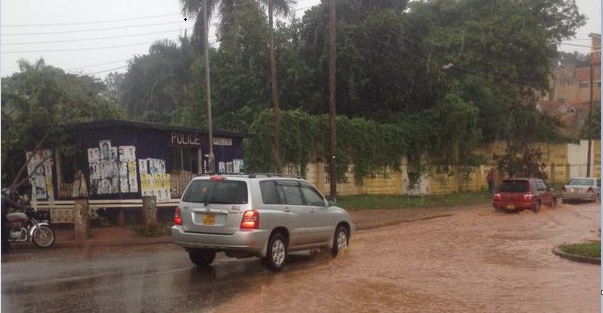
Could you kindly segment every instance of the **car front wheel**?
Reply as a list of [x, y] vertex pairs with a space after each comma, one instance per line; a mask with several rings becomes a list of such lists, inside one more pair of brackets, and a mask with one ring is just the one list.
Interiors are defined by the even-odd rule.
[[343, 251], [348, 245], [349, 243], [349, 237], [347, 229], [343, 226], [339, 226], [336, 231], [335, 234], [334, 239], [333, 246], [331, 250], [331, 253], [333, 257], [337, 256], [339, 252]]
[[267, 250], [267, 254], [264, 260], [265, 265], [271, 270], [275, 272], [282, 270], [285, 264], [287, 256], [287, 248], [286, 241], [283, 235], [279, 233], [276, 233], [271, 236], [269, 241]]

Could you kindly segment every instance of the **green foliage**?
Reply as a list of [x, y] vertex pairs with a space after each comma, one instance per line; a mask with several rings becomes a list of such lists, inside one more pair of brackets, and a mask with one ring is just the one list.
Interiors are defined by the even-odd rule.
[[[440, 108], [423, 114], [399, 119], [394, 123], [382, 123], [361, 118], [350, 118], [339, 115], [336, 120], [336, 153], [338, 178], [342, 180], [349, 165], [354, 164], [354, 175], [357, 181], [388, 167], [394, 170], [399, 170], [401, 158], [407, 155], [410, 165], [411, 184], [415, 184], [426, 169], [420, 161], [423, 154], [429, 152], [448, 164], [469, 164], [474, 165], [472, 157], [468, 153], [478, 141], [479, 135], [475, 126], [477, 111], [473, 106], [451, 100]], [[305, 176], [305, 165], [310, 162], [328, 162], [329, 130], [328, 115], [313, 116], [300, 109], [281, 112], [282, 142], [282, 156], [283, 164], [293, 164], [301, 175]], [[270, 171], [273, 163], [273, 150], [274, 122], [271, 110], [263, 110], [251, 126], [249, 132], [250, 136], [245, 142], [245, 163], [247, 172]], [[453, 125], [442, 122], [447, 115], [452, 115], [458, 121]], [[448, 155], [457, 156], [458, 159], [448, 159]], [[439, 143], [433, 145], [434, 139]], [[439, 127], [432, 127], [438, 123]]]
[[[128, 70], [121, 83], [121, 103], [129, 119], [140, 120], [146, 111], [153, 111], [170, 114], [180, 108], [188, 97], [190, 92], [191, 76], [191, 65], [197, 56], [194, 52], [190, 38], [185, 36], [179, 38], [179, 43], [169, 40], [159, 40], [151, 46], [148, 55], [136, 56], [130, 62]], [[167, 119], [168, 124], [172, 119]]]
[[589, 133], [592, 135], [592, 139], [596, 139], [601, 140], [601, 106], [597, 106], [593, 108], [592, 117], [592, 126], [589, 127], [589, 122], [591, 119], [589, 115], [582, 126], [580, 135], [582, 139], [590, 139]]
[[596, 242], [583, 243], [575, 244], [570, 244], [560, 245], [558, 248], [562, 251], [569, 254], [576, 255], [593, 258], [601, 258], [601, 241]]
[[[354, 164], [354, 175], [359, 179], [384, 167], [389, 166], [395, 170], [399, 167], [400, 156], [406, 153], [406, 146], [403, 136], [403, 129], [395, 125], [385, 125], [359, 118], [351, 119], [339, 115], [336, 120], [337, 136], [337, 149], [336, 153], [338, 178], [344, 177], [349, 164]], [[305, 165], [309, 162], [319, 161], [328, 162], [329, 129], [328, 116], [324, 115], [318, 116], [310, 115], [301, 110], [281, 111], [282, 141], [282, 159], [284, 164], [294, 164], [302, 175], [305, 176]], [[264, 110], [252, 125], [250, 131], [250, 138], [246, 139], [245, 152], [247, 171], [269, 171], [272, 167], [273, 149], [273, 130], [274, 124], [271, 110]]]
[[444, 195], [411, 196], [389, 195], [361, 195], [341, 196], [337, 197], [337, 205], [352, 211], [356, 210], [379, 209], [406, 209], [426, 207], [443, 206], [463, 205], [479, 203], [485, 203], [491, 201], [491, 196], [482, 192], [478, 193], [456, 193]]
[[20, 71], [2, 80], [2, 186], [20, 185], [27, 181], [24, 161], [26, 151], [37, 151], [43, 149], [53, 149], [68, 156], [74, 148], [69, 145], [69, 139], [64, 131], [63, 126], [70, 123], [83, 122], [99, 119], [118, 119], [122, 117], [122, 113], [113, 101], [101, 95], [105, 90], [106, 86], [100, 81], [92, 77], [65, 73], [63, 70], [47, 65], [41, 58], [34, 65], [22, 60], [19, 64]]

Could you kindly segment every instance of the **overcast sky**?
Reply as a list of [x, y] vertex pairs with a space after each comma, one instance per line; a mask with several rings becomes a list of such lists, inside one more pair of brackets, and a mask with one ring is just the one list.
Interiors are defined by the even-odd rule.
[[[158, 39], [176, 39], [187, 30], [190, 35], [194, 21], [184, 21], [180, 11], [179, 0], [1, 0], [0, 5], [1, 31], [1, 46], [0, 75], [4, 77], [18, 71], [17, 60], [22, 59], [32, 62], [44, 57], [46, 64], [61, 68], [69, 72], [93, 75], [102, 78], [111, 71], [125, 72], [128, 61], [134, 56], [148, 53], [149, 46]], [[562, 51], [573, 51], [588, 52], [589, 33], [601, 33], [601, 0], [577, 0], [581, 13], [586, 14], [589, 19], [588, 24], [579, 30], [575, 39], [560, 46]], [[297, 16], [302, 16], [305, 11], [320, 0], [298, 0], [295, 10]], [[210, 42], [216, 38], [210, 36]]]

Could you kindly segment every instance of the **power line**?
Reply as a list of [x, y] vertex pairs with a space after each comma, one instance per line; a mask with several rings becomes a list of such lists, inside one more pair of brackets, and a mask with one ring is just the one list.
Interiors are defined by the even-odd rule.
[[165, 33], [172, 32], [175, 30], [169, 30], [165, 31], [161, 31], [142, 33], [125, 35], [113, 36], [100, 37], [86, 38], [73, 39], [61, 40], [45, 41], [33, 42], [11, 43], [2, 43], [1, 46], [18, 45], [25, 45], [40, 44], [57, 43], [74, 42], [85, 41], [98, 40], [118, 38], [125, 38], [129, 37], [147, 35]]
[[134, 46], [138, 45], [151, 44], [155, 42], [140, 42], [142, 43], [137, 43], [118, 45], [87, 48], [62, 49], [42, 50], [31, 50], [9, 51], [2, 51], [0, 54], [6, 54], [25, 53], [29, 53], [52, 52], [59, 52], [78, 51], [101, 50], [106, 49], [110, 49], [129, 46]]
[[72, 71], [80, 69], [105, 65], [119, 63], [129, 61], [126, 59], [122, 60], [120, 60], [107, 62], [88, 65], [67, 69], [67, 71]]
[[126, 68], [129, 66], [127, 65], [119, 67], [118, 67], [106, 70], [99, 71], [88, 74], [89, 75], [94, 75], [106, 72], [117, 70], [121, 69]]
[[134, 25], [128, 25], [112, 27], [101, 28], [87, 29], [76, 30], [62, 31], [38, 32], [34, 33], [3, 33], [2, 36], [19, 36], [40, 35], [49, 35], [60, 34], [77, 33], [86, 32], [101, 31], [121, 29], [130, 28], [137, 28], [150, 26], [169, 25], [180, 24], [183, 22], [167, 22], [165, 23], [142, 24]]
[[160, 17], [173, 16], [181, 16], [178, 14], [164, 14], [162, 15], [148, 16], [128, 18], [124, 19], [113, 20], [97, 21], [83, 22], [61, 23], [39, 24], [29, 24], [1, 25], [1, 27], [45, 27], [66, 26], [80, 25], [95, 24], [108, 23], [128, 21], [137, 20], [147, 19], [151, 19]]

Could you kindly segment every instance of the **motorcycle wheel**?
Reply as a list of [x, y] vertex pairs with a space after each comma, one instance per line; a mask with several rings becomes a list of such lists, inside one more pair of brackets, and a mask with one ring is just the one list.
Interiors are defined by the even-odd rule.
[[52, 246], [55, 240], [55, 235], [53, 230], [47, 226], [43, 225], [42, 226], [38, 226], [38, 228], [34, 231], [32, 239], [33, 243], [37, 246], [42, 248], [46, 248]]

